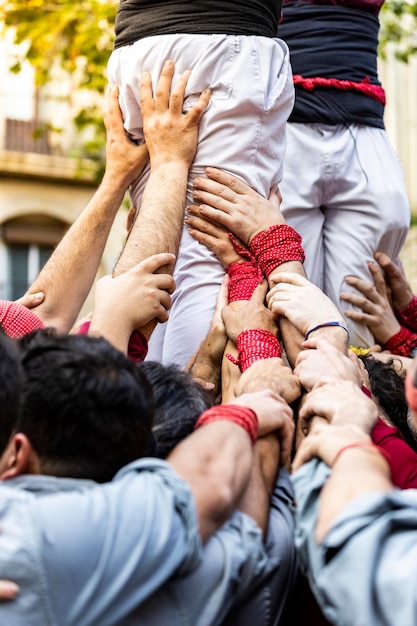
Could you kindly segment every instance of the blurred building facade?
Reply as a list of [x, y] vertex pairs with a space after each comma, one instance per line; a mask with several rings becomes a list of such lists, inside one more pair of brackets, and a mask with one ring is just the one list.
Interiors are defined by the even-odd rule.
[[[79, 95], [71, 90], [71, 79], [57, 68], [56, 79], [46, 87], [36, 88], [33, 70], [28, 63], [23, 64], [20, 72], [15, 74], [9, 71], [15, 61], [16, 49], [10, 38], [0, 39], [0, 299], [15, 299], [21, 296], [32, 281], [65, 231], [91, 198], [97, 185], [91, 163], [80, 160], [83, 139], [75, 130], [72, 119], [79, 106]], [[386, 123], [388, 133], [403, 165], [412, 209], [417, 214], [417, 58], [411, 58], [408, 64], [397, 61], [392, 54], [388, 59], [380, 62], [380, 75], [387, 93]], [[110, 273], [123, 241], [126, 212], [122, 209], [117, 217], [105, 251], [99, 274]], [[417, 266], [416, 233], [411, 233], [402, 257], [405, 268], [417, 291]], [[82, 312], [91, 307], [91, 294]]]
[[[16, 48], [7, 37], [0, 41], [0, 299], [16, 299], [24, 293], [39, 271], [66, 230], [89, 201], [97, 186], [93, 163], [80, 159], [80, 143], [84, 139], [77, 134], [72, 121], [78, 103], [71, 92], [70, 77], [58, 72], [57, 79], [47, 87], [36, 88], [33, 70], [28, 63], [23, 64], [20, 72], [14, 75], [9, 68], [14, 64]], [[126, 211], [122, 209], [117, 217], [104, 253], [99, 275], [111, 272], [122, 244], [125, 223]], [[90, 294], [83, 312], [89, 309], [92, 303]]]

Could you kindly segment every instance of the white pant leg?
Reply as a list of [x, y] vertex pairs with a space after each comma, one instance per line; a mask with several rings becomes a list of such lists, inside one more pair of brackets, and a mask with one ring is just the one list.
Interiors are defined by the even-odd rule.
[[310, 125], [291, 123], [287, 123], [287, 147], [284, 162], [283, 177], [279, 187], [282, 195], [281, 210], [288, 224], [294, 228], [302, 237], [302, 241], [305, 254], [304, 268], [308, 279], [323, 290], [324, 286], [324, 254], [323, 241], [324, 215], [322, 210], [323, 198], [323, 184], [322, 180], [325, 166], [321, 154], [321, 141], [322, 137], [319, 128], [314, 124]]
[[[325, 229], [325, 263], [326, 267], [325, 292], [338, 304], [342, 312], [350, 307], [339, 299], [340, 291], [355, 291], [344, 282], [345, 275], [354, 274], [369, 282], [373, 281], [366, 262], [373, 260], [374, 253], [379, 249], [396, 261], [407, 236], [410, 222], [410, 210], [402, 168], [384, 130], [365, 126], [351, 125], [348, 130], [343, 129], [343, 139], [332, 152], [334, 166], [340, 178], [332, 194], [331, 202], [326, 204]], [[374, 338], [366, 327], [348, 320], [350, 340], [353, 345], [366, 347], [374, 343]]]
[[[212, 98], [200, 124], [198, 149], [190, 171], [188, 184], [187, 203], [192, 202], [192, 182], [195, 177], [204, 174], [205, 167], [210, 165], [224, 169], [241, 178], [265, 196], [280, 182], [285, 145], [285, 124], [293, 104], [293, 86], [287, 46], [282, 41], [268, 38], [215, 35], [172, 35], [147, 38], [113, 52], [109, 62], [109, 80], [119, 86], [121, 106], [127, 131], [140, 142], [143, 138], [139, 103], [139, 85], [143, 70], [150, 70], [155, 81], [165, 60], [172, 59], [176, 64], [176, 75], [190, 67], [193, 71], [187, 86], [185, 109], [191, 107], [203, 89], [209, 86], [212, 90]], [[169, 321], [155, 330], [150, 342], [149, 358], [184, 365], [205, 336], [214, 310], [215, 300], [224, 272], [212, 252], [191, 239], [185, 229], [174, 276], [177, 282]], [[144, 176], [131, 187], [132, 202], [138, 207], [146, 180]]]
[[[291, 199], [292, 205], [284, 212], [289, 223], [300, 230], [307, 242], [307, 250], [321, 247], [309, 240], [318, 236], [316, 228], [311, 228], [310, 224], [316, 226], [318, 222], [307, 205], [308, 191], [305, 186], [312, 180], [311, 197], [317, 202], [319, 186], [321, 190], [321, 211], [324, 217], [321, 234], [323, 263], [323, 291], [335, 302], [342, 312], [350, 307], [339, 299], [340, 291], [355, 291], [343, 281], [349, 273], [373, 282], [366, 263], [372, 259], [376, 250], [381, 250], [396, 260], [407, 235], [410, 221], [410, 212], [402, 169], [385, 132], [381, 129], [364, 126], [352, 125], [348, 127], [320, 125], [297, 125], [296, 139], [298, 145], [293, 147], [293, 154], [308, 154], [307, 163], [312, 163], [314, 147], [311, 141], [313, 127], [319, 133], [315, 151], [321, 174], [320, 181], [310, 175], [300, 171], [299, 162], [285, 160], [284, 181], [289, 169], [294, 180], [297, 172], [302, 182], [292, 193]], [[367, 346], [375, 341], [367, 328], [350, 320], [346, 320], [350, 331], [350, 340], [353, 345]], [[287, 134], [294, 139], [294, 133]], [[301, 198], [297, 194], [301, 188]]]

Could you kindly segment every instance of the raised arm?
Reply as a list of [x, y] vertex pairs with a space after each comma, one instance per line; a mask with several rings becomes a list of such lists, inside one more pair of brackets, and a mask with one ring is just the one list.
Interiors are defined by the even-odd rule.
[[[167, 252], [177, 255], [181, 236], [189, 168], [196, 152], [199, 122], [208, 105], [211, 95], [209, 88], [203, 91], [197, 103], [184, 115], [183, 110], [184, 95], [190, 71], [183, 72], [173, 88], [174, 62], [166, 61], [163, 67], [160, 78], [153, 94], [150, 72], [144, 72], [141, 83], [141, 105], [144, 127], [144, 134], [150, 157], [150, 175], [146, 185], [140, 209], [125, 246], [114, 270], [115, 277], [126, 271], [152, 254]], [[167, 268], [172, 272], [174, 267]]]
[[46, 326], [52, 326], [61, 332], [68, 332], [74, 323], [94, 281], [113, 221], [129, 185], [142, 171], [148, 159], [147, 146], [136, 146], [126, 136], [118, 103], [118, 88], [108, 88], [104, 101], [104, 120], [107, 134], [106, 151], [106, 168], [102, 182], [91, 200], [67, 232], [38, 276], [28, 290], [28, 294], [44, 292], [44, 300], [32, 309], [42, 320]]
[[94, 308], [88, 334], [103, 336], [121, 351], [127, 354], [131, 336], [135, 329], [141, 328], [154, 319], [164, 323], [168, 318], [168, 312], [172, 304], [170, 293], [174, 292], [175, 282], [171, 275], [157, 273], [160, 267], [164, 267], [175, 262], [175, 257], [168, 253], [162, 253], [148, 258], [118, 277], [105, 276], [96, 283]]
[[197, 424], [197, 430], [190, 436], [181, 442], [167, 458], [174, 468], [190, 484], [196, 504], [201, 536], [204, 542], [228, 518], [243, 494], [248, 484], [251, 474], [253, 459], [253, 446], [256, 436], [263, 436], [273, 432], [279, 426], [282, 412], [282, 401], [272, 392], [266, 391], [239, 397], [232, 404], [215, 407], [203, 413]]
[[319, 511], [316, 530], [316, 538], [318, 542], [322, 540], [337, 516], [350, 501], [359, 496], [377, 491], [389, 491], [393, 489], [387, 462], [371, 440], [370, 433], [377, 419], [377, 409], [375, 403], [366, 396], [355, 384], [338, 381], [330, 381], [318, 387], [308, 395], [307, 400], [302, 410], [304, 419], [309, 416], [314, 420], [308, 435], [300, 445], [293, 463], [293, 469], [296, 470], [313, 457], [320, 457], [333, 471], [321, 493]]

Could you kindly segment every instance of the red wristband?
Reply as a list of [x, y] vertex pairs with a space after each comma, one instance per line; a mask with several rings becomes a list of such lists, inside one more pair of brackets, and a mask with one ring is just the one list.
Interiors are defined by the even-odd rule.
[[229, 303], [238, 301], [249, 300], [254, 292], [255, 288], [259, 285], [262, 280], [262, 273], [259, 278], [259, 268], [257, 262], [249, 261], [239, 261], [229, 265], [226, 270], [226, 271], [229, 276], [229, 283], [228, 287], [229, 297]]
[[412, 299], [409, 304], [402, 308], [396, 311], [397, 317], [401, 323], [413, 331], [417, 331], [417, 296], [414, 295]]
[[299, 261], [303, 263], [305, 258], [304, 251], [302, 247], [302, 238], [293, 228], [285, 224], [278, 224], [272, 226], [267, 230], [260, 233], [253, 238], [250, 245], [250, 249], [256, 258], [264, 275], [268, 277], [275, 268], [283, 263], [291, 261]]
[[332, 464], [332, 468], [336, 462], [343, 453], [348, 450], [351, 449], [363, 447], [367, 447], [372, 448], [376, 450], [384, 457], [389, 465], [389, 454], [384, 450], [378, 446], [371, 442], [354, 442], [356, 443], [349, 444], [341, 448], [336, 454], [333, 460]]
[[405, 327], [401, 326], [401, 330], [392, 337], [384, 344], [384, 348], [392, 353], [400, 356], [404, 356], [408, 357], [413, 349], [417, 346], [417, 334], [413, 333]]
[[197, 421], [194, 428], [195, 430], [201, 427], [216, 421], [232, 421], [245, 429], [249, 436], [253, 446], [257, 440], [258, 426], [258, 419], [256, 413], [250, 408], [232, 404], [226, 404], [213, 407], [203, 412]]
[[230, 354], [225, 355], [228, 359], [238, 365], [242, 373], [249, 368], [255, 361], [268, 358], [281, 357], [281, 347], [276, 337], [272, 332], [261, 329], [247, 329], [239, 334], [236, 343], [239, 355], [237, 360]]

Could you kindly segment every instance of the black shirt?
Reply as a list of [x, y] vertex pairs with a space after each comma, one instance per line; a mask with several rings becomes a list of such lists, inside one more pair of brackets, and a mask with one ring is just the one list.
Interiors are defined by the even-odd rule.
[[115, 48], [130, 44], [142, 38], [157, 35], [185, 33], [196, 34], [256, 35], [270, 37], [276, 37], [281, 13], [281, 0], [121, 0], [117, 12], [115, 30], [116, 35]]

